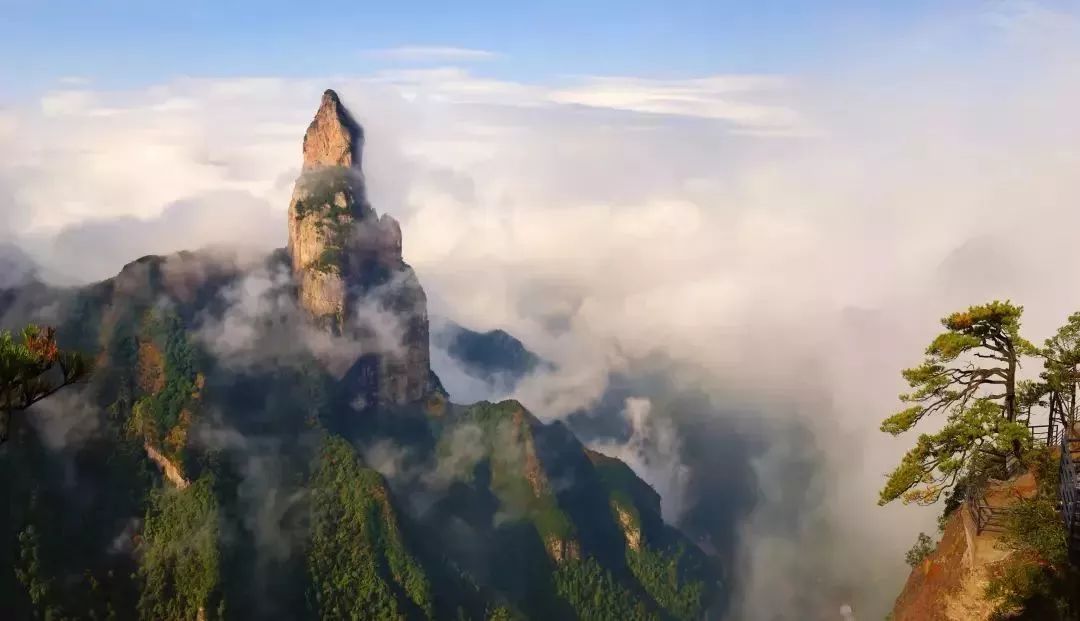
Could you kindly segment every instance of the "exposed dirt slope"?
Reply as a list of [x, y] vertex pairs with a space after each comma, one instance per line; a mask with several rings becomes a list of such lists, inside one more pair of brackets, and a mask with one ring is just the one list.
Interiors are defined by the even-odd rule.
[[[936, 550], [911, 572], [903, 590], [896, 601], [891, 619], [895, 621], [987, 621], [990, 617], [994, 606], [983, 597], [988, 579], [993, 569], [1010, 554], [999, 545], [1000, 533], [988, 530], [976, 535], [973, 518], [965, 507], [951, 514]], [[1030, 473], [992, 487], [985, 496], [990, 507], [1006, 507], [1020, 497], [1029, 497], [1035, 494], [1035, 479]]]

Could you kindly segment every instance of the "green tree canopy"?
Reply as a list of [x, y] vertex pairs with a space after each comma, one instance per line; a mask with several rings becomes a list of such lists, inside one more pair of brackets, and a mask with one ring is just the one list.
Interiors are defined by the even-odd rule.
[[0, 424], [0, 444], [8, 439], [11, 423], [11, 417], [14, 412], [25, 410], [35, 403], [53, 394], [64, 387], [83, 380], [88, 376], [91, 364], [79, 353], [60, 350], [56, 342], [54, 328], [48, 327], [43, 329], [30, 324], [22, 331], [21, 338], [17, 341], [9, 331], [0, 331]]
[[1061, 415], [1069, 421], [1075, 422], [1078, 411], [1077, 396], [1077, 388], [1080, 383], [1080, 312], [1072, 314], [1055, 335], [1045, 341], [1045, 345], [1041, 352], [1045, 362], [1045, 370], [1042, 375], [1051, 398], [1060, 399]]
[[1018, 420], [1017, 373], [1022, 357], [1036, 352], [1035, 348], [1019, 335], [1022, 307], [1006, 302], [995, 301], [951, 314], [940, 321], [946, 329], [932, 341], [921, 364], [901, 372], [913, 391], [899, 396], [909, 407], [885, 419], [881, 425], [881, 430], [895, 436], [909, 431], [925, 417], [943, 414], [946, 422], [937, 433], [922, 434], [890, 475], [880, 495], [879, 505], [901, 498], [906, 503], [933, 504], [976, 464], [987, 459], [1002, 460], [1011, 452], [1017, 452], [1027, 437], [1026, 425]]

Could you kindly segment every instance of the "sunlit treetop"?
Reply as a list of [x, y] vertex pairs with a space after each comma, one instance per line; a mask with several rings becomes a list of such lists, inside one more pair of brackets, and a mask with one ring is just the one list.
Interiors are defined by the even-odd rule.
[[27, 409], [35, 403], [50, 396], [64, 387], [85, 380], [90, 371], [90, 363], [80, 353], [61, 350], [56, 341], [54, 328], [48, 327], [43, 329], [30, 324], [22, 331], [21, 338], [17, 339], [8, 331], [0, 331], [0, 413], [3, 417], [3, 428], [0, 432], [0, 443], [7, 440], [10, 428], [10, 418], [13, 412]]

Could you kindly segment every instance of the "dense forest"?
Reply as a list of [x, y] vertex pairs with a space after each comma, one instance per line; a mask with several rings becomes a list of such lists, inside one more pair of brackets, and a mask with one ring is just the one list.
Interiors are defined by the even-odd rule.
[[[561, 423], [543, 424], [517, 402], [453, 405], [436, 382], [423, 401], [404, 405], [358, 404], [354, 377], [334, 375], [302, 349], [238, 365], [200, 336], [206, 324], [228, 312], [221, 294], [245, 275], [212, 267], [205, 256], [188, 253], [171, 258], [150, 257], [131, 264], [115, 279], [78, 289], [38, 290], [33, 305], [47, 297], [63, 318], [55, 327], [2, 333], [2, 376], [7, 438], [0, 450], [0, 476], [9, 508], [4, 521], [2, 598], [12, 619], [425, 619], [579, 618], [584, 619], [694, 619], [716, 599], [719, 569], [692, 543], [660, 518], [660, 498], [624, 464], [586, 449]], [[254, 341], [299, 339], [306, 323], [289, 316], [256, 323]], [[168, 281], [167, 270], [176, 264], [199, 265], [208, 277], [181, 291]], [[482, 350], [489, 365], [508, 336], [500, 333], [490, 345], [471, 334], [465, 346]], [[49, 428], [68, 419], [86, 430], [56, 440]], [[521, 346], [514, 340], [507, 365], [521, 366]], [[256, 269], [270, 269], [284, 258], [280, 253]], [[289, 294], [290, 282], [264, 295]], [[23, 316], [15, 304], [7, 316]]]

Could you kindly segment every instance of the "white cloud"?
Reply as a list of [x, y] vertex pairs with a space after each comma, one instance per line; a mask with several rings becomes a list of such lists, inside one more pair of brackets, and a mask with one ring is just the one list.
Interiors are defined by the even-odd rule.
[[618, 458], [628, 465], [640, 477], [660, 494], [664, 520], [676, 525], [683, 509], [684, 493], [691, 470], [681, 462], [681, 440], [672, 420], [653, 415], [651, 402], [648, 398], [632, 397], [626, 399], [622, 415], [630, 429], [630, 435], [625, 442], [619, 443], [604, 441], [594, 444], [591, 448], [606, 455]]
[[14, 113], [9, 112], [3, 109], [0, 109], [0, 141], [4, 140], [14, 133], [17, 123]]
[[461, 67], [441, 66], [418, 69], [400, 69], [379, 71], [369, 79], [372, 83], [389, 84], [401, 89], [412, 99], [423, 97], [433, 102], [545, 107], [570, 105], [643, 114], [694, 118], [724, 121], [747, 132], [769, 133], [773, 135], [798, 135], [810, 133], [811, 129], [794, 109], [779, 103], [771, 103], [766, 100], [783, 96], [788, 84], [780, 76], [724, 75], [684, 80], [671, 80], [594, 76], [570, 78], [565, 85], [542, 85], [480, 77]]
[[41, 110], [45, 116], [72, 115], [87, 112], [93, 105], [96, 99], [94, 93], [82, 90], [53, 91], [41, 99]]
[[368, 78], [371, 83], [392, 85], [408, 95], [411, 100], [420, 97], [427, 101], [441, 103], [486, 103], [503, 106], [539, 105], [544, 102], [545, 87], [504, 80], [481, 78], [460, 67], [445, 66], [431, 68], [383, 70]]
[[[325, 80], [293, 81], [271, 78], [215, 80], [186, 78], [133, 91], [57, 90], [42, 95], [40, 108], [9, 108], [0, 119], [0, 148], [8, 156], [0, 166], [0, 175], [9, 179], [7, 200], [25, 228], [48, 234], [73, 223], [120, 217], [155, 218], [170, 204], [221, 191], [241, 192], [273, 206], [284, 206], [296, 168], [296, 149], [310, 113], [310, 99], [328, 84]], [[606, 150], [615, 142], [594, 139], [604, 132], [664, 133], [665, 127], [648, 117], [665, 109], [664, 115], [714, 119], [726, 116], [726, 130], [793, 132], [764, 106], [756, 117], [753, 104], [709, 100], [712, 95], [751, 97], [759, 89], [776, 92], [783, 84], [761, 76], [730, 76], [680, 82], [688, 87], [646, 81], [653, 89], [702, 89], [695, 104], [687, 106], [641, 100], [645, 95], [626, 90], [627, 101], [590, 100], [589, 85], [576, 90], [477, 77], [462, 68], [440, 68], [386, 71], [367, 76], [329, 81], [361, 104], [355, 107], [362, 118], [375, 120], [375, 133], [394, 122], [393, 146], [406, 158], [453, 169], [512, 155], [503, 149], [508, 140], [538, 137], [527, 117], [532, 109], [549, 123], [559, 118], [581, 124], [586, 133], [570, 139], [583, 149]], [[597, 109], [598, 118], [587, 118], [574, 109], [581, 104]], [[603, 78], [587, 78], [587, 85], [612, 82]], [[487, 114], [481, 106], [496, 106], [504, 111]], [[596, 152], [599, 158], [619, 155]]]
[[[296, 166], [292, 153], [306, 122], [303, 114], [291, 114], [286, 106], [254, 106], [259, 97], [270, 101], [281, 94], [282, 81], [217, 81], [183, 80], [166, 85], [126, 92], [57, 90], [42, 97], [40, 109], [14, 108], [6, 112], [0, 143], [6, 161], [0, 165], [0, 177], [8, 177], [8, 209], [21, 212], [27, 228], [52, 232], [71, 223], [127, 216], [144, 218], [157, 217], [171, 203], [222, 190], [242, 192], [280, 206], [289, 186], [273, 176]], [[292, 131], [281, 131], [280, 125], [287, 125]]]
[[500, 54], [486, 50], [446, 46], [402, 46], [390, 48], [367, 50], [362, 53], [366, 56], [384, 60], [414, 63], [437, 62], [465, 62], [488, 61], [500, 58]]
[[790, 133], [804, 133], [808, 131], [799, 115], [794, 109], [781, 105], [769, 105], [752, 101], [740, 100], [739, 96], [750, 96], [783, 88], [786, 81], [774, 76], [746, 76], [734, 75], [685, 80], [663, 80], [626, 77], [592, 77], [579, 85], [554, 91], [549, 96], [553, 102], [644, 113], [702, 118], [728, 121], [753, 130]]
[[[328, 373], [341, 378], [364, 353], [376, 353], [398, 358], [403, 356], [404, 328], [401, 317], [385, 308], [385, 293], [401, 286], [395, 280], [374, 289], [348, 320], [353, 329], [350, 337], [335, 336], [311, 324], [291, 293], [294, 282], [286, 266], [245, 266], [243, 262], [250, 257], [226, 257], [209, 263], [212, 267], [238, 278], [219, 294], [225, 306], [220, 316], [209, 312], [200, 317], [196, 337], [227, 366], [243, 370], [307, 364], [313, 359], [319, 362]], [[191, 268], [182, 263], [173, 270], [178, 272]]]

